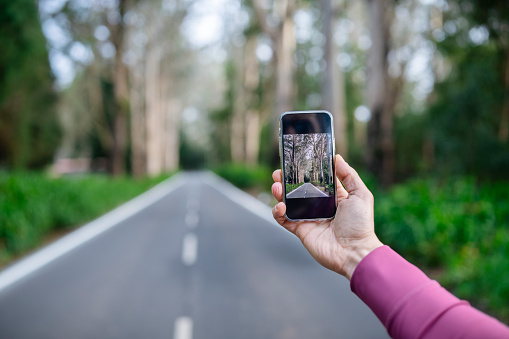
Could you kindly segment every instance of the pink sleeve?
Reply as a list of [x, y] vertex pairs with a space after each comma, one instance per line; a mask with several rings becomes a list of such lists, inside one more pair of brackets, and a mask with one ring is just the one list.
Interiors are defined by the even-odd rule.
[[445, 338], [509, 338], [509, 328], [493, 318], [471, 307], [468, 302], [460, 300], [440, 286], [437, 282], [430, 279], [419, 269], [405, 260], [388, 246], [384, 246], [374, 250], [361, 261], [354, 272], [351, 281], [351, 287], [353, 292], [370, 307], [386, 328], [390, 336], [394, 338], [432, 338], [436, 339]]

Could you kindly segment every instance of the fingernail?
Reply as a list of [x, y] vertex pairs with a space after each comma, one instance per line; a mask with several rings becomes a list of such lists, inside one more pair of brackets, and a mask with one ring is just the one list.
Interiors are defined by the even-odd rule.
[[275, 205], [273, 209], [275, 214], [277, 211], [277, 205]]

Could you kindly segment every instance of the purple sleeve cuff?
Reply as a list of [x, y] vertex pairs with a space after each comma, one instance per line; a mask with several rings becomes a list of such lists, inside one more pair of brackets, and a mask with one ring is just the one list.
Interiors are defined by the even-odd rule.
[[[509, 334], [509, 329], [494, 319], [474, 309], [465, 301], [460, 300], [445, 290], [435, 281], [431, 280], [419, 269], [405, 260], [388, 246], [383, 246], [369, 253], [358, 265], [353, 274], [351, 281], [351, 288], [354, 293], [369, 306], [384, 325], [393, 338], [423, 338], [434, 332], [434, 338], [447, 338], [454, 334], [465, 331], [467, 325], [477, 322], [479, 326], [487, 326], [499, 334]], [[461, 319], [454, 317], [453, 321], [449, 319], [451, 314], [462, 314]], [[465, 338], [470, 337], [467, 332]]]

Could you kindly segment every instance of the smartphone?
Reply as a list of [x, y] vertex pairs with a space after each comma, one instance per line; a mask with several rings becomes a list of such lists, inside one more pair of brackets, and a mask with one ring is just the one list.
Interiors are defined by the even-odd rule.
[[335, 154], [334, 145], [333, 117], [328, 111], [293, 111], [282, 114], [280, 120], [280, 153], [283, 182], [283, 198], [286, 205], [286, 218], [293, 221], [331, 219], [335, 216], [337, 201], [336, 197], [334, 155]]

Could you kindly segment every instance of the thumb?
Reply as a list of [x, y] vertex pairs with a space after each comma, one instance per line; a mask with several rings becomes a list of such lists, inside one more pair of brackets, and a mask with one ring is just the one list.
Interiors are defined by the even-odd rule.
[[335, 157], [335, 163], [336, 175], [343, 184], [348, 194], [353, 194], [358, 196], [362, 198], [368, 198], [373, 196], [362, 180], [356, 171], [338, 154]]

